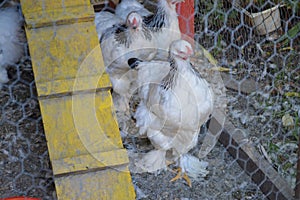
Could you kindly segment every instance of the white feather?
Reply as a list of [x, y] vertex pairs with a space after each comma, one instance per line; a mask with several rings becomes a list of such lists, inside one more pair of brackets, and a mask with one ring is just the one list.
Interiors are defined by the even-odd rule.
[[[135, 117], [141, 133], [146, 132], [148, 137], [156, 150], [172, 150], [175, 161], [178, 157], [181, 161], [181, 164], [185, 166], [184, 170], [193, 174], [198, 172], [188, 167], [198, 166], [198, 164], [193, 158], [183, 156], [197, 144], [197, 140], [201, 125], [207, 121], [213, 109], [213, 97], [212, 92], [207, 82], [198, 75], [193, 69], [185, 55], [191, 55], [191, 45], [184, 40], [179, 40], [172, 43], [170, 49], [171, 60], [176, 65], [169, 64], [168, 66], [164, 65], [160, 65], [160, 69], [168, 69], [168, 75], [154, 78], [152, 79], [159, 83], [146, 85], [141, 86], [141, 94], [142, 101], [138, 107]], [[154, 61], [144, 62], [138, 65], [138, 76], [139, 84], [144, 84], [141, 80], [151, 81], [151, 78], [145, 78], [150, 74], [155, 74], [159, 72], [155, 67], [160, 62]], [[166, 88], [166, 81], [169, 83], [168, 88]], [[149, 171], [153, 171], [150, 165]], [[180, 52], [185, 52], [182, 56]], [[174, 77], [170, 75], [174, 72]], [[176, 69], [172, 72], [170, 69]], [[199, 173], [204, 172], [200, 170]], [[160, 70], [164, 73], [164, 70]]]
[[136, 127], [139, 127], [139, 134], [140, 136], [145, 135], [150, 124], [153, 120], [154, 115], [150, 112], [144, 103], [144, 101], [140, 101], [140, 102], [138, 106], [134, 115], [134, 116], [136, 120]]
[[144, 7], [144, 6], [137, 1], [135, 0], [122, 0], [120, 4], [118, 4], [115, 10], [115, 14], [119, 17], [125, 21], [127, 16], [130, 12], [135, 11], [142, 16], [147, 16], [151, 14], [153, 14], [145, 8]]
[[[8, 82], [9, 80], [7, 74], [6, 68], [4, 66], [0, 66], [0, 89], [2, 89], [3, 84]], [[1, 56], [0, 54], [0, 58], [1, 60]]]
[[[114, 27], [104, 34], [103, 40], [101, 40], [101, 45], [102, 53], [107, 72], [110, 76], [112, 83], [114, 91], [122, 96], [119, 101], [125, 101], [125, 104], [118, 103], [118, 105], [125, 105], [125, 107], [116, 107], [117, 110], [121, 111], [128, 110], [128, 102], [131, 95], [134, 89], [134, 84], [131, 82], [134, 82], [136, 78], [136, 72], [131, 70], [130, 69], [127, 63], [127, 60], [132, 57], [135, 57], [144, 60], [150, 60], [155, 56], [156, 52], [155, 45], [156, 45], [156, 41], [150, 31], [146, 30], [142, 23], [142, 18], [136, 13], [131, 13], [128, 17], [130, 20], [132, 15], [137, 21], [138, 27], [134, 29], [129, 25], [127, 19], [127, 26], [121, 24], [122, 28], [127, 30], [123, 32], [123, 37], [129, 41], [130, 41], [128, 45], [124, 42], [120, 42], [120, 41], [116, 39], [117, 34], [121, 35], [113, 30], [118, 27]], [[148, 35], [145, 35], [147, 31]]]
[[160, 84], [161, 80], [167, 75], [170, 70], [170, 63], [165, 61], [153, 61], [149, 62], [141, 62], [138, 67], [138, 74], [136, 82], [138, 93], [139, 96], [141, 100], [134, 115], [134, 116], [136, 120], [136, 126], [139, 127], [139, 135], [143, 135], [146, 133], [147, 129], [152, 121], [153, 121], [155, 116], [149, 111], [145, 104], [146, 100], [148, 99], [149, 89], [151, 84]]
[[150, 172], [155, 172], [159, 170], [166, 169], [166, 151], [160, 150], [152, 150], [143, 156], [143, 158], [139, 160], [139, 161], [135, 163], [136, 167], [140, 169], [141, 171]]
[[202, 161], [201, 161], [197, 158], [193, 156], [188, 154], [185, 154], [181, 156], [179, 162], [181, 163], [179, 164], [183, 172], [187, 173], [187, 175], [195, 180], [197, 180], [202, 177], [204, 177], [210, 172], [205, 169], [208, 167], [208, 162]]
[[[182, 1], [180, 0], [159, 0], [157, 5], [157, 9], [158, 11], [154, 15], [157, 15], [157, 19], [155, 16], [153, 17], [153, 21], [159, 21], [164, 20], [164, 24], [161, 28], [160, 26], [161, 31], [154, 31], [153, 33], [155, 38], [157, 38], [157, 45], [158, 51], [155, 57], [155, 59], [162, 60], [166, 60], [168, 53], [169, 47], [172, 42], [181, 38], [181, 33], [179, 28], [178, 15], [176, 11], [176, 4]], [[157, 13], [163, 13], [164, 17], [162, 18], [160, 14]]]
[[170, 63], [166, 61], [152, 61], [150, 62], [141, 62], [138, 67], [138, 74], [136, 82], [137, 84], [137, 88], [139, 92], [139, 97], [144, 100], [148, 99], [148, 96], [150, 84], [160, 84], [161, 80], [167, 75], [170, 70]]
[[6, 68], [7, 65], [17, 63], [23, 54], [24, 50], [23, 42], [24, 36], [22, 30], [22, 25], [23, 19], [15, 8], [7, 8], [3, 9], [0, 9], [0, 90], [3, 83], [8, 82], [8, 78]]
[[106, 11], [100, 11], [102, 12], [95, 13], [95, 22], [96, 30], [98, 35], [98, 39], [99, 41], [101, 37], [106, 30], [116, 24], [124, 22], [126, 20], [123, 20], [114, 14]]

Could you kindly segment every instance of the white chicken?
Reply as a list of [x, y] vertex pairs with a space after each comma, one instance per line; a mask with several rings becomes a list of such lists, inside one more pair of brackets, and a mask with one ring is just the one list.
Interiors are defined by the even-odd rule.
[[113, 91], [119, 95], [119, 96], [114, 95], [114, 100], [115, 106], [118, 111], [126, 112], [129, 110], [129, 106], [128, 102], [130, 97], [131, 92], [130, 92], [132, 81], [136, 80], [136, 73], [128, 67], [127, 61], [129, 58], [134, 57], [145, 60], [150, 60], [155, 56], [156, 52], [155, 46], [156, 42], [152, 35], [150, 30], [146, 28], [143, 23], [142, 18], [139, 14], [135, 12], [131, 12], [127, 18], [126, 23], [117, 24], [110, 28], [106, 30], [106, 31], [101, 38], [100, 42], [104, 61], [105, 62], [106, 70], [110, 76], [111, 81], [113, 86]]
[[[208, 165], [204, 162], [200, 162], [197, 158], [187, 153], [197, 144], [197, 140], [201, 125], [205, 123], [208, 119], [213, 110], [213, 94], [207, 82], [194, 70], [190, 64], [189, 59], [193, 52], [191, 44], [183, 40], [177, 40], [171, 43], [169, 54], [168, 62], [156, 62], [158, 61], [143, 62], [134, 58], [128, 59], [128, 64], [138, 69], [138, 84], [143, 85], [142, 89], [142, 100], [135, 115], [136, 120], [141, 132], [146, 131], [147, 136], [155, 148], [155, 150], [150, 151], [140, 160], [134, 165], [148, 172], [153, 172], [167, 167], [167, 151], [172, 153], [171, 161], [176, 161], [179, 166], [179, 173], [173, 180], [183, 177], [191, 187], [190, 177], [196, 179], [200, 176], [204, 176], [209, 172], [205, 169]], [[150, 73], [154, 67], [155, 72], [166, 67], [169, 71], [163, 70], [164, 77], [160, 77], [144, 79]], [[149, 87], [144, 87], [148, 84]]]
[[184, 1], [185, 0], [158, 0], [156, 10], [153, 14], [143, 18], [143, 20], [147, 27], [152, 31], [154, 36], [157, 40], [157, 44], [158, 52], [156, 55], [156, 59], [165, 60], [168, 56], [168, 50], [170, 45], [172, 41], [177, 40], [181, 38], [181, 32], [180, 32], [178, 20], [176, 10], [176, 4], [177, 4]]
[[142, 4], [135, 0], [122, 0], [121, 3], [116, 6], [115, 13], [116, 15], [125, 21], [126, 19], [126, 18], [130, 12], [135, 11], [140, 15], [143, 17], [151, 15], [152, 13], [143, 6]]
[[24, 37], [22, 29], [22, 24], [23, 20], [16, 8], [10, 7], [8, 8], [0, 9], [0, 89], [2, 88], [3, 84], [9, 81], [6, 69], [7, 65], [16, 63], [20, 59], [23, 54], [24, 50], [24, 42], [23, 44]]
[[[132, 86], [136, 78], [135, 73], [130, 72], [127, 63], [127, 59], [130, 57], [136, 57], [145, 60], [150, 60], [155, 56], [156, 58], [166, 60], [168, 47], [172, 41], [181, 38], [176, 10], [176, 4], [184, 0], [159, 0], [157, 6], [155, 13], [149, 16], [143, 18], [137, 17], [134, 23], [132, 15], [127, 16], [126, 23], [115, 23], [120, 19], [112, 13], [106, 13], [107, 18], [100, 17], [101, 13], [96, 14], [95, 22], [97, 27], [98, 37], [99, 35], [104, 60], [113, 85], [114, 93], [113, 94], [115, 106], [118, 111], [127, 112], [129, 108], [128, 103], [130, 96], [131, 96]], [[156, 55], [158, 50], [162, 50], [157, 57]], [[109, 21], [110, 17], [112, 21]], [[129, 55], [128, 52], [132, 52]], [[125, 56], [126, 53], [129, 56]], [[135, 11], [136, 16], [138, 15]]]

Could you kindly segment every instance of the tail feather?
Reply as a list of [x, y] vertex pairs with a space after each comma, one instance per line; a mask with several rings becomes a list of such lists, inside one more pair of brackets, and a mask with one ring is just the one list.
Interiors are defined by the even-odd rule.
[[139, 127], [139, 135], [145, 135], [149, 126], [151, 123], [153, 119], [153, 118], [152, 114], [151, 114], [143, 101], [142, 100], [139, 104], [139, 105], [136, 110], [134, 117], [136, 120], [136, 126]]
[[148, 172], [156, 172], [159, 170], [166, 169], [166, 151], [162, 150], [152, 150], [143, 156], [142, 160], [141, 158], [137, 163], [134, 164], [139, 168], [143, 170], [141, 171]]

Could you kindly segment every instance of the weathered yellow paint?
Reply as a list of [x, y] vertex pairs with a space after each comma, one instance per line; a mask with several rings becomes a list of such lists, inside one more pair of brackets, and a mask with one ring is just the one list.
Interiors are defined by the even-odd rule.
[[26, 19], [26, 23], [29, 28], [36, 28], [40, 27], [51, 26], [55, 23], [56, 24], [68, 24], [78, 22], [92, 21], [94, 16], [93, 9], [88, 0], [80, 0], [75, 1], [69, 0], [55, 0], [51, 1], [47, 0], [44, 1], [40, 0], [31, 0], [27, 2], [26, 0], [21, 0], [22, 8], [24, 15]]
[[[56, 179], [56, 183], [57, 193], [61, 200], [85, 200], [89, 199], [94, 200], [122, 200], [135, 199], [133, 188], [128, 185], [131, 181], [129, 172], [127, 168], [110, 168], [104, 171], [91, 172], [83, 174], [78, 174]], [[68, 191], [69, 193], [65, 192]]]
[[[39, 96], [44, 96], [58, 94], [72, 92], [87, 90], [95, 90], [98, 88], [105, 88], [110, 87], [111, 84], [107, 73], [105, 73], [100, 76], [96, 76], [82, 77], [78, 77], [75, 79], [57, 80], [37, 83], [37, 85], [39, 85], [37, 89], [38, 91]], [[77, 82], [81, 84], [74, 84], [74, 82]], [[98, 80], [101, 78], [101, 81]]]
[[[79, 172], [86, 171], [89, 175], [68, 175], [55, 179], [56, 187], [58, 191], [62, 187], [66, 194], [57, 193], [59, 199], [94, 199], [95, 195], [100, 195], [98, 199], [116, 199], [125, 195], [130, 199], [134, 199], [134, 192], [131, 181], [129, 172], [125, 174], [122, 170], [120, 175], [116, 175], [112, 176], [102, 172], [95, 176], [94, 173], [98, 174], [97, 170], [101, 170], [106, 171], [119, 166], [128, 164], [128, 157], [125, 149], [123, 149], [119, 134], [116, 118], [112, 106], [112, 99], [109, 91], [99, 91], [94, 93], [93, 92], [73, 94], [72, 96], [65, 96], [54, 98], [41, 98], [40, 104], [46, 136], [48, 143], [49, 154], [52, 161], [53, 172], [55, 176], [72, 172]], [[77, 191], [77, 187], [84, 191], [80, 197], [73, 198], [74, 194], [70, 191]], [[98, 182], [93, 179], [98, 175]], [[110, 185], [103, 184], [103, 180]], [[88, 185], [91, 181], [95, 184]], [[126, 194], [118, 194], [123, 192], [126, 191]], [[113, 189], [118, 187], [118, 191]], [[95, 171], [93, 174], [90, 170]], [[72, 176], [72, 180], [68, 179]], [[129, 169], [125, 168], [125, 171]], [[73, 188], [73, 190], [67, 189]]]
[[67, 25], [62, 25], [58, 26], [54, 29], [53, 27], [48, 27], [36, 29], [26, 29], [26, 32], [32, 58], [32, 62], [38, 88], [38, 93], [40, 96], [69, 91], [75, 91], [74, 84], [77, 79], [86, 79], [81, 81], [80, 80], [81, 86], [77, 84], [76, 88], [82, 90], [94, 89], [99, 87], [107, 87], [111, 86], [109, 78], [106, 74], [98, 40], [96, 36], [96, 30], [93, 22], [85, 22], [87, 23], [82, 23]]
[[46, 137], [55, 180], [58, 199], [134, 199], [135, 195], [127, 165], [129, 161], [126, 152], [122, 144], [116, 119], [111, 96], [109, 90], [111, 86], [108, 75], [106, 74], [101, 52], [93, 20], [94, 16], [93, 9], [88, 0], [20, 0], [26, 24], [26, 31], [39, 99]]
[[76, 157], [79, 155], [86, 155], [92, 153], [104, 152], [122, 148], [122, 143], [120, 138], [116, 119], [111, 108], [112, 102], [111, 97], [108, 91], [102, 91], [104, 92], [78, 94], [71, 96], [66, 96], [57, 98], [43, 99], [40, 100], [40, 105], [43, 118], [44, 127], [48, 141], [49, 153], [52, 160], [58, 160], [64, 158]]
[[77, 157], [71, 157], [58, 160], [52, 160], [53, 171], [54, 171], [56, 175], [73, 172], [83, 171], [89, 169], [87, 170], [92, 170], [101, 168], [114, 167], [126, 164], [128, 163], [127, 152], [125, 149], [117, 149], [119, 150], [110, 151], [106, 152], [94, 153], [86, 155], [82, 155]]

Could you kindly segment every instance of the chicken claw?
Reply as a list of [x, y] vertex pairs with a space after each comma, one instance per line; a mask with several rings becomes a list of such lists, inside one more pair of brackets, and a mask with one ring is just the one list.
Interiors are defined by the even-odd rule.
[[182, 169], [180, 167], [177, 169], [175, 169], [175, 174], [177, 171], [177, 175], [169, 181], [172, 182], [173, 182], [181, 178], [182, 178], [186, 181], [190, 188], [191, 186], [192, 188], [192, 184], [190, 179], [187, 175], [186, 173], [182, 173]]

